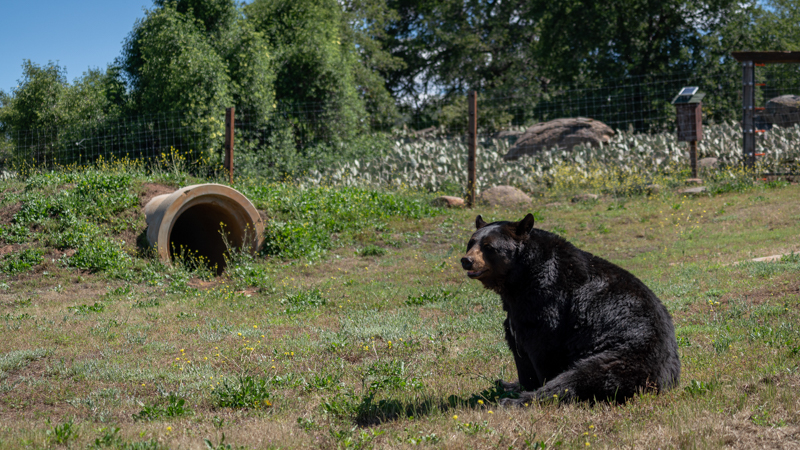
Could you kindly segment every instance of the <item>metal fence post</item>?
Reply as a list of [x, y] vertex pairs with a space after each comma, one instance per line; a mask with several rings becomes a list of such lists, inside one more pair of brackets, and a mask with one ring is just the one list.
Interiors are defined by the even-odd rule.
[[234, 131], [235, 123], [234, 119], [235, 115], [235, 107], [226, 108], [225, 123], [225, 154], [223, 164], [225, 169], [227, 169], [229, 173], [229, 181], [232, 186], [234, 177]]
[[469, 121], [468, 122], [468, 149], [469, 149], [468, 164], [467, 206], [472, 208], [475, 202], [476, 182], [476, 159], [477, 137], [477, 91], [471, 91], [468, 96]]
[[743, 69], [743, 120], [742, 124], [743, 130], [743, 156], [746, 169], [753, 170], [755, 163], [755, 124], [754, 117], [755, 113], [754, 106], [755, 108], [754, 61], [745, 61], [742, 63]]

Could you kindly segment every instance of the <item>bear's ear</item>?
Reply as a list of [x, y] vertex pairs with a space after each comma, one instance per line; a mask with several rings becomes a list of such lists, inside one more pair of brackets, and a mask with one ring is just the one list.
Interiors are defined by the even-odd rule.
[[476, 230], [479, 229], [480, 229], [487, 225], [487, 224], [483, 219], [481, 215], [478, 215], [476, 218]]
[[524, 236], [530, 233], [534, 225], [534, 216], [529, 213], [522, 220], [517, 223], [516, 232], [517, 236]]

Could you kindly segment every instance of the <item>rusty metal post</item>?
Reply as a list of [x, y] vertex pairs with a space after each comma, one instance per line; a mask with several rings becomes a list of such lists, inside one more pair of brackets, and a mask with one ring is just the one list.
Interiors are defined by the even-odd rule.
[[477, 91], [471, 91], [468, 96], [468, 108], [469, 112], [468, 129], [468, 173], [467, 196], [467, 206], [471, 208], [475, 205], [476, 179], [476, 160], [477, 138]]
[[698, 175], [697, 174], [697, 141], [693, 140], [689, 142], [689, 146], [691, 173], [691, 178], [696, 179]]
[[755, 161], [755, 90], [754, 61], [746, 61], [742, 63], [743, 69], [743, 120], [742, 124], [743, 134], [743, 156], [746, 168], [750, 170], [754, 169]]
[[234, 146], [235, 108], [231, 107], [226, 109], [225, 122], [225, 154], [223, 163], [224, 167], [229, 173], [229, 180], [231, 185], [233, 184], [234, 176]]

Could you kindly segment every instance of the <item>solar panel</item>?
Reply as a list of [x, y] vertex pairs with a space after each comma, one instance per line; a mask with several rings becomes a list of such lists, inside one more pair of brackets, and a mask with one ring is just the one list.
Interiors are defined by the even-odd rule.
[[689, 96], [693, 95], [697, 92], [699, 88], [697, 87], [684, 87], [679, 94], [681, 96]]

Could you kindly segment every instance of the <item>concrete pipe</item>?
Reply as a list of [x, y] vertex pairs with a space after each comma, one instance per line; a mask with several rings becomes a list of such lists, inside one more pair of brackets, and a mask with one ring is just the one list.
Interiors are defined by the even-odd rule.
[[[176, 254], [187, 254], [204, 257], [210, 268], [216, 268], [218, 274], [224, 270], [225, 264], [226, 243], [233, 248], [245, 248], [254, 253], [263, 241], [264, 224], [258, 212], [249, 200], [238, 191], [225, 185], [213, 184], [203, 184], [184, 187], [173, 193], [154, 197], [145, 207], [148, 240], [150, 245], [155, 247], [161, 260], [169, 263]], [[225, 240], [221, 233], [224, 228]]]

